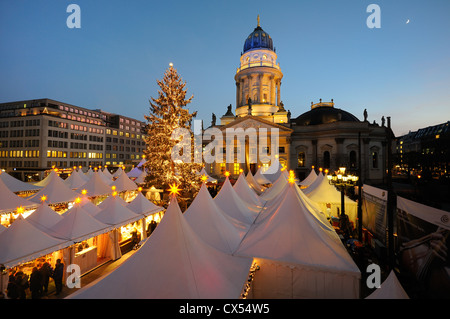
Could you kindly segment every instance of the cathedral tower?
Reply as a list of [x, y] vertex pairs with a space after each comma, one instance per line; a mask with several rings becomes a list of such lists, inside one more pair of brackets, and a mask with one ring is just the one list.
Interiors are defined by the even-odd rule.
[[262, 29], [260, 25], [259, 15], [257, 27], [254, 30], [246, 39], [244, 45], [244, 49], [240, 59], [240, 65], [235, 76], [236, 88], [236, 116], [241, 117], [249, 115], [258, 116], [275, 123], [282, 123], [287, 120], [283, 106], [280, 99], [280, 94], [281, 80], [283, 75], [277, 62], [277, 55], [273, 46], [273, 41], [269, 34]]

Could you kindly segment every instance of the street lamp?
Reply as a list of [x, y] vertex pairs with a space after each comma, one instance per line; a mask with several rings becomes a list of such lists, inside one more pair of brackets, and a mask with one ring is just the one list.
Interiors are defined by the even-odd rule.
[[344, 226], [344, 227], [348, 227], [348, 218], [345, 212], [345, 195], [347, 188], [356, 186], [359, 177], [350, 173], [346, 173], [346, 167], [340, 167], [338, 171], [334, 172], [332, 175], [327, 175], [327, 179], [328, 179], [330, 183], [337, 187], [336, 188], [340, 190], [341, 194], [341, 207], [339, 215], [340, 224]]

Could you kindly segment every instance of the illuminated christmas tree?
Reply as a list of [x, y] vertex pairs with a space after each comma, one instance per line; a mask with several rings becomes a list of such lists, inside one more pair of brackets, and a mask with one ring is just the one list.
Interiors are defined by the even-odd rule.
[[148, 123], [147, 126], [146, 148], [144, 151], [147, 161], [144, 165], [148, 172], [146, 179], [146, 183], [148, 187], [154, 186], [160, 189], [167, 190], [171, 185], [176, 184], [181, 190], [180, 197], [188, 200], [193, 198], [197, 193], [201, 185], [201, 177], [198, 173], [202, 167], [201, 164], [194, 163], [193, 150], [192, 146], [190, 160], [186, 161], [177, 161], [173, 159], [172, 149], [183, 139], [171, 136], [176, 129], [180, 128], [188, 130], [192, 141], [193, 134], [191, 128], [191, 121], [196, 116], [197, 112], [190, 113], [186, 106], [192, 101], [193, 97], [186, 99], [187, 91], [185, 88], [186, 84], [172, 65], [166, 71], [162, 80], [156, 80], [159, 87], [157, 99], [151, 97], [150, 106], [150, 114], [145, 116]]

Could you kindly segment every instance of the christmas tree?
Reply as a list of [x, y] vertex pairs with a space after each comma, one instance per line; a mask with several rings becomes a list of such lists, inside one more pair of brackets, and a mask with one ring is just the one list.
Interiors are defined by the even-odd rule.
[[201, 185], [201, 176], [197, 173], [201, 170], [202, 165], [194, 162], [193, 151], [189, 161], [174, 161], [172, 154], [172, 150], [176, 144], [180, 142], [179, 138], [173, 138], [172, 134], [175, 130], [180, 128], [188, 130], [191, 138], [193, 134], [190, 126], [192, 119], [196, 116], [197, 112], [190, 113], [186, 107], [192, 101], [193, 96], [186, 100], [187, 91], [185, 83], [172, 65], [166, 71], [162, 80], [156, 80], [159, 87], [157, 99], [151, 97], [150, 106], [150, 114], [143, 117], [147, 120], [147, 136], [145, 137], [146, 147], [144, 154], [147, 160], [144, 166], [147, 170], [146, 185], [148, 187], [154, 186], [160, 189], [167, 190], [170, 186], [175, 184], [181, 189], [179, 198], [183, 198], [189, 203], [197, 193]]

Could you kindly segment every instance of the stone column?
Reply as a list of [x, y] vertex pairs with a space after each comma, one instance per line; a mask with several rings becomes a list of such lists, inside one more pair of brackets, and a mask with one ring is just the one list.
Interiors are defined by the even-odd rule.
[[235, 85], [236, 83], [236, 108], [240, 106], [239, 99], [241, 94], [240, 93], [240, 82], [236, 82]]
[[277, 83], [277, 104], [276, 104], [277, 106], [280, 105], [280, 92], [281, 80], [278, 80]]
[[263, 82], [264, 74], [259, 74], [258, 79], [259, 77], [259, 103], [263, 103]]

